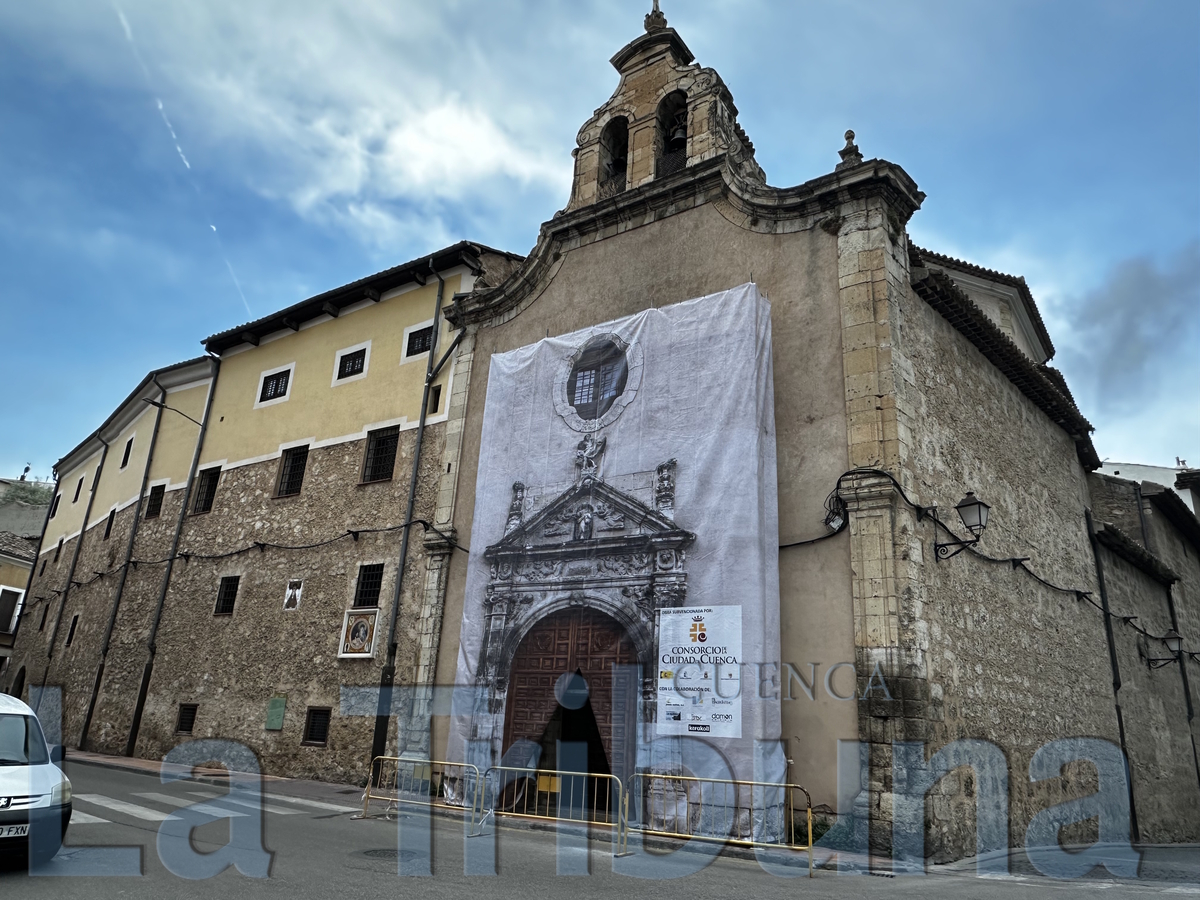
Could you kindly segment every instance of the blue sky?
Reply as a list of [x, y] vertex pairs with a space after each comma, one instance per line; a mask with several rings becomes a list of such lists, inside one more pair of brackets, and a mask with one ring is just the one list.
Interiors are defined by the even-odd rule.
[[[650, 0], [367, 2], [204, 2], [41, 0], [0, 5], [0, 323], [6, 352], [0, 356], [0, 475], [49, 474], [54, 461], [98, 425], [149, 369], [200, 354], [202, 337], [465, 237], [523, 254], [534, 244], [538, 226], [566, 203], [575, 132], [617, 84], [608, 57], [638, 33]], [[929, 196], [909, 227], [919, 245], [1028, 278], [1102, 457], [1159, 464], [1200, 461], [1200, 3], [913, 0], [906, 2], [664, 0], [663, 9], [703, 65], [715, 67], [730, 87], [770, 183], [789, 186], [831, 171], [846, 128], [854, 128], [861, 151], [902, 165]]]

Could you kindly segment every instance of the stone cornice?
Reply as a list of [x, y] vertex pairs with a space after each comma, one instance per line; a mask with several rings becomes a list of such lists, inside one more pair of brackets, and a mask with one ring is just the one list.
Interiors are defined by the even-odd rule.
[[1187, 506], [1175, 491], [1167, 487], [1149, 482], [1144, 480], [1141, 484], [1141, 492], [1175, 527], [1180, 533], [1196, 550], [1200, 551], [1200, 520]]
[[571, 212], [561, 212], [541, 227], [538, 242], [523, 263], [500, 285], [457, 296], [446, 317], [457, 327], [494, 324], [515, 313], [550, 281], [564, 252], [651, 223], [710, 202], [721, 201], [723, 216], [746, 230], [769, 234], [799, 230], [823, 219], [838, 219], [838, 211], [843, 204], [869, 197], [881, 197], [895, 217], [895, 230], [901, 229], [925, 198], [902, 167], [876, 158], [850, 168], [825, 175], [791, 188], [776, 188], [755, 184], [740, 177], [723, 155], [688, 167], [682, 171]]

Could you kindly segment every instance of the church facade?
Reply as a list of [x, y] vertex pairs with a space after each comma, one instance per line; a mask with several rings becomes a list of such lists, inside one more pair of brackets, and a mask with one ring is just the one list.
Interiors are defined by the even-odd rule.
[[[1200, 649], [1200, 524], [1171, 488], [1101, 476], [1089, 425], [1051, 361], [1055, 349], [1025, 281], [914, 246], [905, 228], [926, 197], [900, 165], [863, 155], [850, 131], [831, 171], [791, 188], [770, 187], [726, 85], [654, 10], [640, 35], [611, 58], [620, 83], [578, 132], [571, 196], [525, 257], [462, 244], [208, 339], [213, 355], [153, 374], [102, 428], [59, 463], [59, 490], [5, 678], [62, 687], [67, 744], [155, 757], [190, 735], [234, 738], [255, 749], [268, 773], [360, 779], [377, 751], [498, 762], [517, 747], [547, 768], [565, 735], [588, 745], [588, 771], [621, 774], [646, 765], [687, 768], [686, 741], [706, 741], [742, 780], [761, 774], [805, 786], [828, 813], [859, 817], [875, 847], [888, 847], [896, 804], [898, 744], [919, 744], [929, 756], [963, 738], [993, 745], [1007, 777], [1009, 843], [1018, 846], [1037, 812], [1096, 790], [1087, 766], [1031, 781], [1034, 754], [1054, 740], [1098, 737], [1127, 756], [1133, 837], [1148, 842], [1200, 840], [1200, 781], [1191, 693]], [[926, 852], [940, 859], [973, 854], [979, 771], [956, 767], [924, 799]], [[342, 712], [340, 687], [471, 687], [480, 705], [467, 726], [436, 705], [411, 704], [381, 721]], [[687, 705], [668, 703], [696, 647], [724, 646], [709, 672], [737, 679], [736, 695], [698, 685]], [[159, 436], [115, 470], [132, 429]], [[185, 410], [201, 431], [158, 409], [152, 430], [144, 398]], [[1095, 841], [1095, 822], [1065, 828], [1062, 840]], [[390, 452], [397, 476], [373, 467]], [[385, 373], [393, 392], [366, 389]]]

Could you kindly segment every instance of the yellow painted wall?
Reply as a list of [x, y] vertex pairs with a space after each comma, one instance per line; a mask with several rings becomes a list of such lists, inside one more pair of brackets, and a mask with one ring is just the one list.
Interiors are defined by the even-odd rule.
[[[101, 458], [101, 454], [98, 449], [95, 454], [76, 467], [61, 476], [59, 491], [62, 496], [56, 515], [48, 521], [42, 548], [42, 553], [52, 552], [61, 538], [77, 534], [82, 526], [95, 472]], [[72, 502], [78, 482], [81, 476], [85, 479], [77, 501]]]
[[[14, 588], [23, 592], [28, 581], [29, 567], [11, 562], [5, 559], [0, 559], [0, 585], [9, 588]], [[1, 626], [8, 623], [0, 623]]]
[[[404, 417], [414, 424], [419, 417], [427, 354], [401, 364], [405, 328], [432, 319], [437, 290], [436, 280], [427, 285], [277, 339], [223, 358], [201, 464], [222, 460], [229, 464], [276, 455], [282, 444], [310, 438], [319, 442], [361, 433], [368, 425]], [[368, 340], [372, 341], [366, 378], [333, 386], [337, 351]], [[262, 372], [295, 363], [288, 401], [256, 409]], [[444, 413], [448, 399], [449, 364], [436, 383], [443, 386], [438, 416]], [[462, 287], [460, 276], [446, 279], [443, 303]], [[439, 340], [439, 356], [449, 344], [450, 331], [443, 318]]]
[[[169, 480], [172, 487], [185, 485], [199, 432], [199, 426], [176, 412], [164, 410], [159, 429], [159, 434], [150, 473], [150, 482]], [[189, 388], [170, 392], [166, 401], [167, 405], [201, 422], [210, 384], [206, 383]]]
[[[94, 521], [103, 521], [114, 506], [123, 506], [137, 497], [140, 489], [153, 428], [155, 410], [146, 404], [135, 401], [144, 407], [135, 420], [115, 439], [111, 441], [103, 472], [97, 487], [91, 515]], [[126, 444], [132, 436], [134, 442], [127, 465], [122, 469], [121, 464]]]

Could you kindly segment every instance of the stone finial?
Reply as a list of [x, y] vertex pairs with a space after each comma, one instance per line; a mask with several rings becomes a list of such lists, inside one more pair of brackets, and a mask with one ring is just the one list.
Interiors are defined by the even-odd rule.
[[840, 169], [857, 165], [863, 162], [863, 157], [858, 147], [854, 142], [855, 134], [853, 130], [847, 130], [845, 133], [846, 145], [839, 152], [842, 162], [838, 164], [835, 168]]
[[653, 0], [653, 10], [645, 16], [644, 23], [645, 31], [651, 32], [667, 28], [667, 21], [665, 15], [660, 11], [659, 0]]

